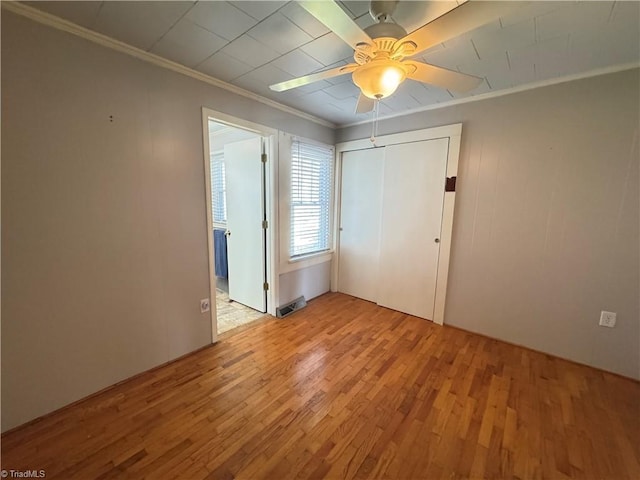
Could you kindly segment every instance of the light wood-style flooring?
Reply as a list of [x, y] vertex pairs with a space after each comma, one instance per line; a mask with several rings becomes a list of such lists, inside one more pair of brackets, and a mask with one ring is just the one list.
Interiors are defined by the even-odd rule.
[[291, 479], [298, 478], [363, 479], [373, 478], [406, 479], [516, 478], [521, 479], [640, 479], [640, 383], [449, 327], [440, 326], [340, 294], [328, 294], [310, 302], [308, 307], [285, 319], [264, 319], [211, 347], [140, 376], [2, 437], [2, 469], [45, 469], [47, 479], [155, 478], [160, 479]]

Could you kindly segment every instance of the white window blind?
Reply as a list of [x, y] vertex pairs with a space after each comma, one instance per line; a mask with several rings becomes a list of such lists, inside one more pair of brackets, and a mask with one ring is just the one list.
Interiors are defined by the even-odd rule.
[[292, 143], [291, 159], [290, 238], [290, 254], [291, 258], [329, 250], [331, 239], [331, 209], [333, 174], [333, 147], [305, 143], [294, 139]]
[[225, 174], [225, 165], [223, 152], [212, 153], [210, 163], [211, 173], [212, 219], [214, 224], [226, 224], [227, 215], [226, 214], [226, 194], [225, 187], [226, 183]]

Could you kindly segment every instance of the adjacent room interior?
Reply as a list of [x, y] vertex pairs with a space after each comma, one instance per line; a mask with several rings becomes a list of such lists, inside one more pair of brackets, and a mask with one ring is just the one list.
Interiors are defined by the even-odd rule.
[[[258, 168], [257, 183], [253, 185], [246, 180], [252, 175], [244, 169], [252, 167], [242, 163], [246, 149], [254, 148], [255, 168], [260, 167], [263, 139], [259, 134], [208, 119], [210, 154], [209, 158], [211, 215], [213, 234], [214, 256], [214, 273], [210, 280], [215, 283], [215, 295], [217, 330], [219, 334], [247, 324], [262, 317], [266, 311], [264, 300], [264, 268], [265, 246], [261, 242], [253, 243], [242, 237], [248, 236], [251, 222], [256, 215], [260, 217], [264, 217], [264, 207], [261, 194], [255, 204], [248, 203], [247, 189], [261, 192], [264, 187], [260, 168]], [[253, 250], [253, 255], [260, 259], [251, 258], [249, 262], [242, 261], [248, 254], [249, 249]], [[261, 227], [258, 220], [255, 226], [259, 235]], [[231, 255], [229, 257], [229, 245], [231, 241]]]
[[1, 450], [3, 472], [13, 477], [28, 471], [49, 478], [325, 478], [329, 479], [572, 478], [639, 479], [640, 473], [640, 2], [613, 1], [543, 2], [424, 1], [329, 1], [1, 2], [2, 169]]

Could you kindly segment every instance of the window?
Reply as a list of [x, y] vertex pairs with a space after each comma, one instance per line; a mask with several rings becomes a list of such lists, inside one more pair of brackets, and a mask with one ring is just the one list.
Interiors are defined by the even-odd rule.
[[290, 244], [290, 257], [293, 258], [329, 250], [331, 245], [331, 209], [333, 170], [333, 147], [301, 142], [293, 139], [291, 153]]
[[211, 193], [213, 224], [224, 225], [226, 224], [227, 217], [226, 208], [226, 194], [225, 187], [226, 183], [225, 174], [225, 168], [224, 155], [222, 151], [212, 154], [210, 163], [211, 169]]

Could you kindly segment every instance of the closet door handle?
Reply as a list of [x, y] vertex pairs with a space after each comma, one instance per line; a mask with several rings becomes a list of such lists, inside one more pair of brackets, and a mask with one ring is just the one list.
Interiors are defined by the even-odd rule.
[[224, 234], [227, 238], [228, 237], [231, 235], [231, 232], [228, 230], [226, 230]]
[[440, 239], [439, 238], [435, 238], [434, 241], [436, 243], [440, 243]]

